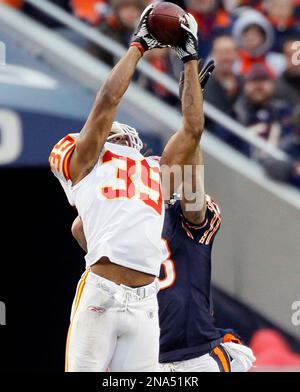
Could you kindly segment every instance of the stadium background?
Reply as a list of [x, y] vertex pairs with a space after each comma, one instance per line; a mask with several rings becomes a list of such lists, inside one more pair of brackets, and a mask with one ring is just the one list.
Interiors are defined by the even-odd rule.
[[[100, 51], [83, 36], [36, 7], [35, 3], [48, 3], [41, 1], [0, 1], [9, 4], [12, 8], [0, 4], [0, 39], [6, 46], [5, 60], [2, 52], [0, 71], [0, 162], [2, 217], [2, 252], [0, 272], [0, 300], [5, 302], [7, 309], [7, 326], [0, 326], [0, 338], [2, 369], [12, 370], [49, 371], [63, 369], [65, 340], [70, 309], [77, 281], [84, 267], [83, 255], [69, 233], [75, 214], [67, 205], [65, 197], [47, 166], [47, 158], [52, 146], [65, 133], [80, 129], [92, 103], [95, 92], [116, 58], [105, 51]], [[247, 343], [253, 347], [258, 359], [258, 370], [300, 370], [300, 325], [291, 321], [297, 308], [291, 308], [299, 299], [300, 262], [299, 233], [300, 203], [297, 172], [299, 145], [294, 142], [300, 127], [297, 115], [297, 98], [293, 104], [287, 94], [286, 103], [296, 114], [283, 113], [282, 117], [268, 119], [268, 126], [286, 116], [289, 129], [285, 129], [286, 123], [280, 124], [282, 137], [270, 154], [264, 144], [264, 154], [257, 154], [257, 137], [247, 140], [231, 133], [236, 124], [232, 122], [227, 130], [219, 114], [212, 120], [210, 109], [206, 108], [208, 132], [204, 141], [206, 164], [206, 189], [217, 199], [223, 210], [223, 227], [216, 242], [213, 277], [215, 286], [215, 312], [217, 324], [221, 327], [234, 327]], [[162, 146], [179, 121], [178, 100], [166, 85], [148, 77], [146, 67], [137, 73], [134, 88], [128, 93], [117, 117], [142, 131], [143, 137], [156, 154], [160, 153]], [[64, 11], [82, 21], [86, 27], [93, 25], [107, 37], [118, 39], [118, 34], [105, 24], [123, 1], [53, 1]], [[241, 1], [224, 3], [211, 1], [215, 6], [213, 14], [222, 25], [222, 29], [209, 36], [201, 35], [203, 56], [208, 56], [214, 38], [225, 33], [230, 35], [237, 17], [236, 10], [246, 6], [264, 13], [264, 1]], [[279, 47], [269, 51], [280, 55], [282, 44], [291, 37], [295, 42], [300, 35], [298, 4], [295, 0], [287, 28], [280, 28], [273, 45]], [[149, 58], [148, 63], [157, 71], [163, 71], [176, 78], [180, 69], [178, 63], [168, 55], [162, 58]], [[279, 80], [284, 71], [284, 54], [269, 62], [277, 66], [271, 72], [273, 80]], [[233, 109], [218, 107], [240, 122], [238, 129], [245, 131]], [[249, 74], [249, 70], [237, 77], [251, 80], [256, 77], [257, 70]], [[289, 158], [281, 164], [278, 150], [287, 152]], [[68, 60], [63, 56], [64, 49], [73, 55]], [[122, 3], [141, 4], [146, 2], [126, 0]], [[206, 97], [217, 107], [214, 97]], [[264, 67], [268, 64], [265, 56], [262, 62]], [[96, 61], [90, 54], [98, 56]], [[246, 127], [254, 124], [242, 123]]]

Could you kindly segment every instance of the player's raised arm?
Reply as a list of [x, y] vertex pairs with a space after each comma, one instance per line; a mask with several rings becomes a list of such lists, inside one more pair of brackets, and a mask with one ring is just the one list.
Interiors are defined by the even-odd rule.
[[191, 14], [185, 14], [186, 23], [181, 26], [185, 29], [186, 35], [186, 40], [184, 46], [175, 48], [177, 54], [184, 64], [184, 82], [182, 96], [182, 107], [183, 123], [182, 127], [169, 141], [166, 146], [162, 155], [161, 161], [163, 185], [166, 199], [170, 198], [175, 190], [173, 176], [172, 182], [168, 188], [167, 195], [165, 189], [165, 182], [168, 177], [163, 174], [176, 165], [182, 168], [189, 163], [191, 156], [195, 154], [197, 148], [204, 128], [203, 102], [203, 98], [198, 76], [198, 65], [197, 61], [198, 55], [197, 48], [198, 44], [197, 39], [197, 23]]
[[[196, 148], [195, 152], [188, 157], [186, 168], [183, 179], [182, 188], [181, 208], [185, 218], [191, 223], [197, 225], [202, 224], [205, 218], [207, 205], [206, 204], [204, 178], [204, 165], [203, 154], [201, 149], [200, 142]], [[202, 62], [201, 59], [198, 64], [199, 79], [202, 92], [210, 76], [214, 69], [215, 65], [213, 60], [210, 60], [204, 68]], [[179, 95], [182, 99], [182, 95], [184, 83], [184, 73], [182, 73], [179, 85]]]
[[149, 14], [153, 8], [153, 5], [147, 7], [141, 17], [140, 22], [129, 49], [122, 59], [115, 66], [97, 95], [92, 109], [84, 126], [79, 135], [70, 163], [70, 169], [71, 179], [74, 184], [78, 182], [89, 173], [94, 166], [99, 156], [100, 151], [106, 141], [112, 126], [118, 104], [125, 93], [130, 83], [137, 65], [145, 51], [155, 48], [163, 46], [150, 35], [147, 29], [146, 22]]

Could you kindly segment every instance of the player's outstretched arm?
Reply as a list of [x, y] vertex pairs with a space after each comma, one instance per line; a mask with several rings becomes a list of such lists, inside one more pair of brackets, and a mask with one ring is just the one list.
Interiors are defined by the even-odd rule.
[[[170, 139], [165, 148], [161, 159], [163, 186], [165, 192], [165, 182], [167, 178], [164, 174], [164, 165], [167, 171], [176, 165], [181, 167], [182, 172], [185, 165], [189, 164], [191, 156], [195, 155], [204, 127], [203, 102], [203, 98], [198, 76], [198, 65], [197, 60], [198, 56], [197, 49], [197, 24], [195, 20], [191, 15], [187, 14], [186, 17], [187, 21], [186, 25], [182, 25], [182, 28], [187, 29], [186, 34], [186, 41], [184, 47], [176, 48], [175, 49], [179, 57], [184, 63], [184, 82], [182, 94], [182, 106], [183, 124], [181, 129], [174, 135]], [[173, 184], [167, 187], [170, 194], [165, 194], [165, 198], [169, 198], [175, 190], [174, 181], [172, 177]]]
[[86, 252], [87, 252], [87, 244], [83, 228], [82, 220], [81, 219], [79, 216], [77, 216], [72, 225], [71, 230], [73, 236], [76, 240], [82, 249]]
[[[204, 178], [204, 163], [202, 151], [200, 146], [201, 142], [196, 148], [195, 153], [190, 155], [187, 166], [188, 170], [184, 174], [182, 189], [182, 194], [181, 205], [182, 211], [186, 219], [191, 223], [197, 225], [202, 224], [205, 218], [207, 205], [206, 204]], [[213, 60], [210, 60], [203, 68], [203, 63], [200, 59], [198, 65], [199, 79], [202, 92], [203, 91], [208, 80], [215, 67]], [[184, 83], [184, 73], [182, 73], [179, 85], [179, 95], [182, 99], [182, 95]]]
[[147, 26], [147, 18], [153, 7], [152, 5], [146, 8], [141, 17], [140, 22], [132, 41], [131, 46], [126, 54], [117, 64], [113, 69], [97, 95], [92, 109], [84, 126], [79, 135], [70, 163], [70, 168], [71, 179], [74, 185], [88, 174], [97, 161], [100, 152], [109, 135], [119, 102], [125, 93], [130, 83], [137, 65], [145, 51], [155, 48], [163, 46], [148, 33]]
[[84, 126], [77, 140], [75, 149], [70, 162], [70, 173], [73, 184], [79, 182], [94, 166], [99, 156], [99, 154], [110, 132], [115, 115], [117, 107], [122, 97], [125, 93], [130, 83], [138, 62], [142, 56], [140, 51], [137, 48], [131, 47], [126, 54], [113, 69], [97, 95], [92, 109]]
[[161, 164], [170, 166], [173, 165], [184, 165], [188, 163], [190, 155], [194, 153], [200, 141], [204, 126], [203, 103], [203, 98], [198, 77], [198, 72], [197, 61], [193, 60], [185, 64], [185, 78], [182, 97], [182, 104], [183, 124], [182, 128], [171, 137], [166, 146], [162, 155]]

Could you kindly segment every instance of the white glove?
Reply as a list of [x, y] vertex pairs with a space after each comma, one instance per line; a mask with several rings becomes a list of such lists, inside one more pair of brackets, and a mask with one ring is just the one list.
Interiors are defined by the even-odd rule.
[[136, 31], [135, 32], [132, 39], [130, 47], [131, 46], [138, 46], [142, 53], [142, 55], [145, 51], [150, 50], [156, 48], [164, 48], [168, 45], [164, 45], [159, 42], [149, 31], [147, 27], [147, 22], [149, 15], [153, 9], [154, 8], [154, 4], [149, 4], [143, 12], [140, 18], [140, 21]]
[[183, 17], [185, 20], [181, 22], [181, 28], [185, 30], [185, 34], [186, 36], [184, 44], [182, 46], [174, 47], [175, 51], [179, 57], [184, 63], [191, 60], [198, 60], [198, 37], [197, 35], [198, 27], [197, 23], [195, 19], [191, 14], [187, 13]]
[[233, 360], [231, 362], [231, 368], [232, 372], [246, 372], [250, 370], [253, 366], [253, 362], [254, 363], [256, 359], [254, 355], [252, 350], [248, 347], [244, 345], [231, 342], [226, 342], [228, 343], [221, 343], [221, 344]]

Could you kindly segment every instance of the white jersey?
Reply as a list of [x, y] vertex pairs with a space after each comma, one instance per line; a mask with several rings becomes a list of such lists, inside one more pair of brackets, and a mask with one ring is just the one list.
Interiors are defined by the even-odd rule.
[[110, 143], [105, 143], [98, 160], [91, 172], [78, 183], [73, 186], [70, 178], [69, 169], [70, 158], [75, 145], [78, 134], [69, 134], [57, 143], [50, 154], [49, 160], [51, 169], [60, 182], [65, 191], [70, 204], [76, 207], [79, 215], [82, 220], [88, 250], [85, 263], [89, 266], [97, 262], [101, 257], [105, 256], [115, 263], [136, 270], [158, 276], [162, 260], [161, 241], [161, 236], [164, 217], [164, 206], [160, 184], [159, 163], [149, 158], [144, 158], [140, 152], [134, 148]]

